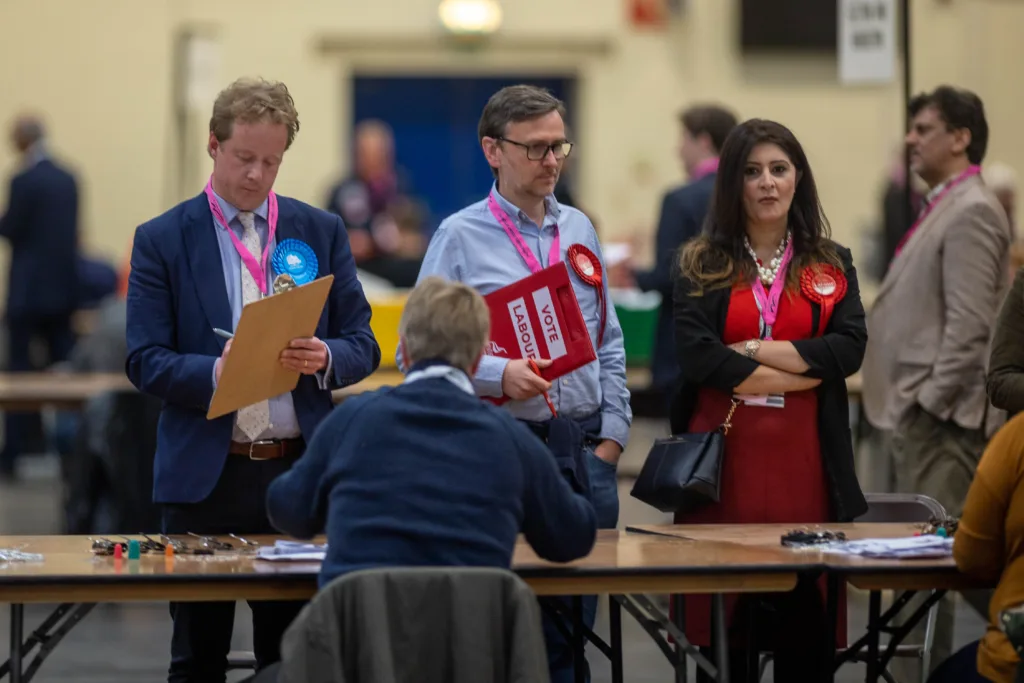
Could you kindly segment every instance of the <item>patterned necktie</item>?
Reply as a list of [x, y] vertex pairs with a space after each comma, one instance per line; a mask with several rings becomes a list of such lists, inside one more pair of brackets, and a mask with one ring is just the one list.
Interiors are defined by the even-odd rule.
[[[248, 436], [251, 441], [255, 441], [270, 425], [270, 417], [269, 402], [265, 400], [255, 404], [239, 409], [236, 415], [236, 422], [241, 431]], [[243, 211], [237, 215], [243, 227], [242, 242], [251, 255], [259, 262], [261, 258], [260, 240], [255, 228], [254, 216], [252, 212]], [[241, 269], [241, 279], [242, 301], [243, 306], [261, 299], [262, 295], [260, 289], [250, 271], [243, 262]]]

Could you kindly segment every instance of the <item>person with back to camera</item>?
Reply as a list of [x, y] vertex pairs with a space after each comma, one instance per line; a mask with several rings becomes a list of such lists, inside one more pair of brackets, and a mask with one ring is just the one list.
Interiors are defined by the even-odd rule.
[[[717, 429], [735, 407], [725, 444], [719, 502], [675, 517], [677, 524], [782, 523], [795, 525], [853, 520], [868, 509], [855, 474], [845, 379], [860, 367], [867, 338], [856, 273], [850, 251], [832, 240], [807, 157], [792, 132], [776, 122], [753, 119], [737, 126], [725, 141], [704, 234], [685, 247], [674, 292], [675, 339], [682, 380], [671, 410], [673, 434], [707, 432]], [[747, 642], [741, 621], [755, 618], [757, 649], [774, 651], [775, 680], [828, 681], [833, 659], [824, 656], [825, 604], [817, 584], [801, 582], [792, 593], [729, 599], [734, 646]], [[709, 601], [706, 596], [686, 596], [686, 633], [696, 645], [709, 646]], [[734, 679], [745, 680], [749, 652], [734, 648], [729, 657]], [[844, 637], [840, 609], [840, 641]]]
[[477, 399], [470, 380], [489, 340], [490, 315], [483, 298], [469, 286], [429, 276], [410, 295], [400, 321], [401, 352], [409, 371], [403, 383], [348, 399], [325, 419], [301, 461], [271, 484], [267, 496], [268, 514], [278, 530], [303, 539], [327, 531], [328, 553], [320, 574], [320, 586], [349, 571], [384, 566], [509, 566], [519, 531], [541, 557], [563, 563], [587, 555], [596, 541], [597, 517], [588, 499], [570, 489], [543, 442], [506, 410]]

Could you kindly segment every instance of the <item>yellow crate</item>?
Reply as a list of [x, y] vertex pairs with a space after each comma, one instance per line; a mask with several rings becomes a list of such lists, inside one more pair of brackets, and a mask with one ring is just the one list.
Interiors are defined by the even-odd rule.
[[371, 298], [369, 302], [372, 310], [371, 328], [381, 349], [381, 368], [392, 368], [396, 367], [395, 356], [399, 341], [398, 331], [401, 314], [403, 310], [407, 295], [382, 298]]

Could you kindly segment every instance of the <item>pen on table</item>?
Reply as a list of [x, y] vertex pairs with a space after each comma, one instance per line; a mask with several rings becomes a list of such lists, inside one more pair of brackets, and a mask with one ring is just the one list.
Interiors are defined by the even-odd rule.
[[223, 338], [228, 339], [232, 339], [234, 335], [230, 332], [219, 328], [213, 328], [214, 333]]

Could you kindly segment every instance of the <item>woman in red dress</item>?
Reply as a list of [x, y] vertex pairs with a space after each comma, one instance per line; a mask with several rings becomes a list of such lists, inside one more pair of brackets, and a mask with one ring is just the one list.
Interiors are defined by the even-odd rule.
[[[864, 315], [850, 252], [829, 239], [830, 234], [804, 150], [789, 130], [774, 122], [753, 119], [736, 127], [723, 145], [716, 185], [703, 235], [685, 247], [674, 295], [675, 338], [683, 381], [672, 409], [672, 433], [713, 431], [723, 423], [734, 401], [737, 405], [725, 443], [719, 503], [676, 514], [676, 523], [697, 524], [781, 523], [798, 526], [852, 520], [868, 509], [855, 475], [845, 380], [859, 369], [866, 343]], [[749, 627], [739, 622], [753, 619], [754, 647], [774, 652], [775, 680], [812, 681], [825, 678], [832, 665], [825, 652], [824, 599], [816, 582], [801, 582], [793, 593], [730, 599], [731, 675], [745, 681]], [[709, 598], [686, 596], [686, 633], [694, 644], [708, 646]]]

